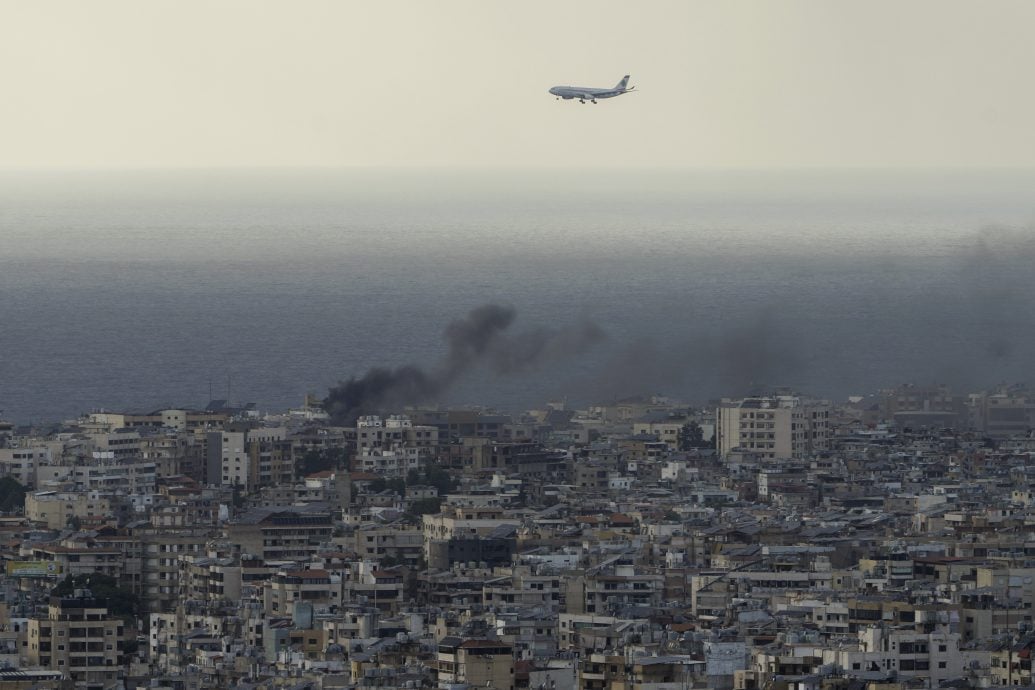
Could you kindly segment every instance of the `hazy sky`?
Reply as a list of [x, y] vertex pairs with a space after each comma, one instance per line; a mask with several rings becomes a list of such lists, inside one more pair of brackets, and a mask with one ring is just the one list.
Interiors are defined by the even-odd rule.
[[[260, 1], [252, 0], [0, 0], [0, 166], [176, 166], [327, 165], [796, 167], [801, 166], [1035, 166], [1034, 91], [1030, 77], [1035, 61], [1035, 1], [806, 1], [652, 0], [647, 2], [531, 0]], [[626, 72], [641, 92], [592, 105], [555, 101], [546, 90], [556, 84], [611, 87]]]

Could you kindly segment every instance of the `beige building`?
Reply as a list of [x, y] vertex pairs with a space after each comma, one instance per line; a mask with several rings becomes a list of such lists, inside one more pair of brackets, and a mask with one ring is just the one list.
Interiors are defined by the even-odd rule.
[[239, 487], [250, 494], [259, 487], [294, 482], [294, 459], [290, 444], [286, 439], [286, 429], [282, 427], [271, 427], [246, 430], [213, 432], [208, 435], [208, 445], [209, 461], [213, 469], [218, 468], [218, 476], [209, 476], [209, 483]]
[[317, 553], [319, 549], [330, 541], [333, 526], [330, 508], [325, 504], [311, 504], [289, 509], [265, 508], [252, 509], [224, 527], [227, 535], [231, 541], [240, 545], [242, 554], [246, 554], [266, 560], [307, 560]]
[[75, 683], [75, 687], [90, 690], [104, 690], [121, 687], [123, 672], [123, 621], [110, 615], [105, 601], [94, 598], [88, 590], [78, 590], [73, 597], [53, 597], [50, 602], [47, 619], [30, 619], [28, 623], [27, 656], [29, 664], [63, 672]]
[[78, 424], [86, 433], [106, 433], [121, 429], [149, 428], [153, 429], [170, 428], [182, 431], [192, 431], [200, 429], [219, 429], [228, 420], [225, 413], [176, 409], [169, 409], [146, 414], [135, 414], [103, 412], [89, 414]]
[[99, 546], [67, 546], [55, 544], [44, 544], [32, 548], [32, 560], [46, 564], [48, 571], [67, 576], [75, 576], [83, 574], [100, 573], [116, 578], [121, 578], [127, 561], [119, 549]]
[[736, 449], [745, 451], [765, 459], [803, 458], [828, 448], [830, 405], [824, 401], [810, 401], [794, 396], [765, 397], [723, 400], [716, 413], [717, 421], [716, 437], [718, 454], [723, 458]]
[[174, 608], [182, 586], [186, 586], [186, 577], [181, 584], [180, 575], [180, 559], [187, 556], [199, 557], [204, 551], [205, 542], [210, 535], [209, 529], [203, 526], [189, 527], [169, 530], [143, 525], [131, 533], [139, 547], [139, 567], [140, 591], [143, 604], [152, 612], [170, 611]]
[[46, 491], [25, 494], [25, 514], [28, 519], [37, 522], [44, 523], [48, 528], [58, 530], [64, 529], [75, 522], [90, 518], [105, 518], [111, 515], [109, 500], [96, 492], [67, 492]]
[[438, 514], [426, 514], [422, 517], [426, 558], [430, 557], [429, 544], [436, 541], [448, 541], [455, 538], [487, 537], [498, 528], [504, 525], [520, 526], [520, 521], [516, 519], [504, 519], [502, 509], [486, 506], [462, 507], [446, 506], [443, 512]]
[[267, 615], [274, 617], [294, 616], [296, 604], [309, 604], [325, 609], [333, 605], [338, 607], [342, 602], [342, 580], [340, 574], [321, 569], [296, 570], [281, 570], [268, 581], [263, 591], [264, 607]]
[[972, 422], [975, 428], [991, 438], [999, 440], [1027, 434], [1035, 425], [1035, 399], [1025, 390], [1004, 388], [995, 392], [972, 394], [969, 400]]
[[0, 476], [11, 476], [24, 486], [30, 488], [39, 487], [39, 468], [51, 462], [53, 457], [60, 457], [60, 447], [54, 448], [55, 444], [43, 444], [22, 448], [0, 448]]
[[440, 685], [464, 684], [476, 688], [489, 688], [493, 690], [514, 690], [513, 656], [511, 646], [497, 640], [468, 639], [463, 641], [456, 637], [443, 637], [438, 646], [436, 665]]
[[685, 656], [645, 656], [632, 658], [620, 654], [588, 654], [578, 660], [577, 687], [581, 690], [631, 690], [699, 687], [694, 681], [696, 676], [703, 676], [705, 662]]
[[154, 463], [157, 477], [168, 477], [182, 474], [182, 467], [190, 446], [190, 440], [186, 434], [176, 433], [152, 433], [141, 437], [141, 456], [143, 460]]
[[355, 432], [357, 450], [372, 449], [396, 449], [404, 447], [422, 449], [422, 456], [431, 455], [438, 444], [439, 430], [436, 426], [414, 425], [408, 417], [400, 415], [394, 415], [383, 419], [377, 416], [366, 416], [358, 418]]
[[141, 440], [139, 432], [126, 429], [119, 429], [110, 433], [100, 433], [92, 436], [95, 458], [120, 460], [135, 459], [139, 458], [141, 454]]
[[96, 464], [76, 466], [71, 475], [75, 482], [75, 489], [82, 491], [101, 491], [123, 495], [138, 494], [149, 494], [155, 492], [157, 476], [155, 463], [136, 460], [117, 460], [108, 453], [97, 459]]
[[343, 598], [345, 602], [358, 603], [377, 608], [383, 613], [392, 614], [398, 613], [404, 603], [405, 585], [403, 573], [397, 570], [381, 570], [372, 561], [359, 561], [343, 582]]
[[651, 435], [655, 436], [666, 444], [670, 450], [678, 450], [679, 444], [679, 435], [682, 428], [688, 422], [684, 419], [682, 420], [664, 421], [649, 421], [637, 422], [633, 424], [633, 435]]
[[355, 530], [353, 549], [363, 558], [373, 560], [391, 559], [416, 566], [423, 555], [424, 538], [420, 529], [404, 524], [396, 524], [385, 526], [376, 523], [361, 526]]

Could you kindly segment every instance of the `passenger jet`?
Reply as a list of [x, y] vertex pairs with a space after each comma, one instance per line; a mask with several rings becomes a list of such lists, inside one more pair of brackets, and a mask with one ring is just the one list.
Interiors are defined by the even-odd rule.
[[583, 104], [588, 100], [595, 104], [597, 98], [609, 98], [623, 94], [633, 90], [635, 87], [625, 88], [629, 80], [629, 75], [625, 75], [615, 87], [609, 89], [605, 88], [594, 88], [567, 86], [556, 86], [549, 89], [550, 93], [556, 96], [558, 100], [563, 99], [567, 100], [576, 98]]

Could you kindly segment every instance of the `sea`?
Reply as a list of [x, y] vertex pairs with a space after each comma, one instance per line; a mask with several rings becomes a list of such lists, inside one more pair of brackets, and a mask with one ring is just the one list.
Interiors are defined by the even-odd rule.
[[781, 387], [836, 400], [903, 383], [948, 384], [962, 391], [1031, 380], [1035, 359], [1035, 171], [771, 170], [228, 169], [222, 170], [7, 170], [0, 176], [0, 417], [23, 424], [68, 419], [93, 410], [145, 411], [167, 407], [202, 407], [215, 398], [278, 412], [373, 368], [413, 365], [435, 372], [447, 355], [446, 327], [483, 304], [515, 310], [508, 334], [563, 334], [575, 324], [591, 323], [603, 337], [578, 349], [552, 348], [518, 370], [500, 371], [475, 357], [435, 404], [487, 406], [514, 412], [561, 400], [576, 406], [641, 394], [665, 395], [694, 403]]

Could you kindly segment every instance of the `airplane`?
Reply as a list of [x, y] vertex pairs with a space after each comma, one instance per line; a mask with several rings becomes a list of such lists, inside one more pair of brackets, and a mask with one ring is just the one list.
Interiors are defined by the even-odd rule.
[[564, 86], [556, 86], [549, 89], [549, 93], [555, 95], [558, 100], [563, 99], [567, 100], [576, 98], [583, 104], [588, 100], [595, 104], [597, 98], [609, 98], [623, 94], [632, 91], [635, 87], [625, 88], [629, 80], [629, 75], [625, 75], [617, 85], [611, 89], [603, 88], [595, 88]]

